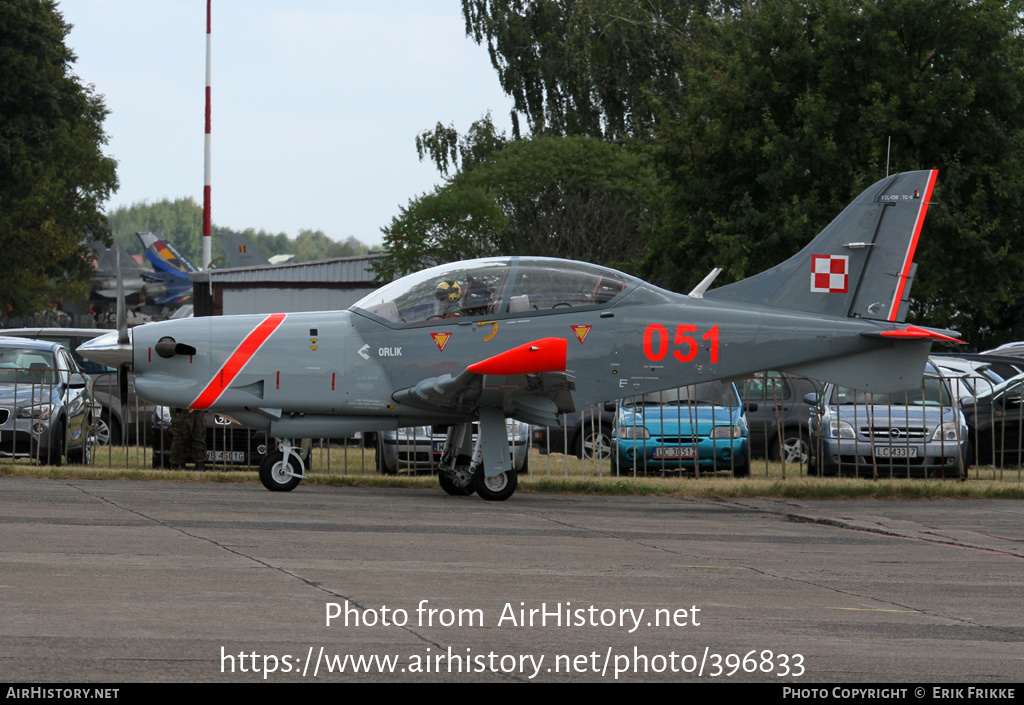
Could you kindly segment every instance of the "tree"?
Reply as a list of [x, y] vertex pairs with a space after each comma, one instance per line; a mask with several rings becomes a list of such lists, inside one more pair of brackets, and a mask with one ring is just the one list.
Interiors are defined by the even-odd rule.
[[732, 1], [680, 0], [462, 0], [467, 32], [478, 44], [485, 44], [504, 91], [514, 99], [513, 125], [518, 125], [518, 114], [524, 116], [532, 134], [587, 135], [602, 138], [649, 137], [657, 118], [659, 101], [679, 96], [686, 88], [685, 74], [702, 39], [702, 18], [725, 16], [743, 3]]
[[[132, 253], [142, 254], [143, 248], [135, 233], [148, 231], [158, 233], [169, 241], [188, 259], [194, 263], [200, 262], [202, 253], [202, 206], [190, 197], [172, 199], [165, 198], [153, 203], [143, 202], [135, 203], [130, 206], [120, 206], [112, 210], [109, 216], [109, 223], [114, 239]], [[219, 246], [214, 237], [214, 248], [220, 255]]]
[[439, 121], [433, 131], [425, 131], [416, 137], [416, 148], [420, 161], [429, 156], [441, 174], [447, 176], [450, 170], [467, 172], [502, 148], [509, 141], [503, 131], [499, 132], [493, 122], [489, 112], [482, 119], [473, 123], [466, 135], [460, 136], [453, 125], [445, 126]]
[[956, 0], [893, 0], [881, 3], [852, 0], [780, 0], [706, 26], [709, 38], [700, 61], [688, 74], [688, 89], [662, 125], [654, 154], [670, 181], [670, 216], [652, 246], [644, 273], [665, 286], [686, 290], [715, 265], [727, 268], [722, 282], [747, 276], [785, 259], [803, 246], [862, 189], [890, 171], [938, 167], [940, 174], [917, 258], [921, 266], [912, 292], [911, 319], [927, 324], [960, 329], [971, 342], [982, 346], [1024, 334], [1024, 312], [1018, 304], [1024, 291], [1024, 199], [1018, 187], [1024, 177], [1024, 51], [1020, 2], [963, 2]]
[[69, 28], [52, 0], [7, 0], [0, 5], [0, 246], [5, 270], [0, 278], [0, 315], [28, 315], [39, 311], [48, 302], [62, 296], [85, 298], [92, 272], [84, 242], [88, 238], [110, 238], [101, 206], [116, 187], [115, 161], [100, 152], [107, 139], [101, 125], [108, 111], [92, 86], [84, 86], [71, 70], [75, 56], [64, 44]]
[[[109, 220], [114, 239], [125, 246], [129, 252], [142, 253], [142, 246], [135, 233], [142, 231], [158, 232], [194, 264], [201, 259], [202, 207], [191, 198], [180, 198], [175, 200], [163, 199], [154, 203], [143, 202], [116, 208], [111, 212]], [[293, 240], [284, 233], [273, 234], [250, 228], [241, 232], [258, 250], [267, 255], [294, 254], [297, 262], [359, 255], [368, 252], [367, 246], [352, 236], [341, 242], [332, 240], [321, 231], [304, 229]], [[219, 240], [215, 235], [212, 249], [214, 262], [223, 261], [223, 251]], [[232, 229], [214, 225], [214, 232]]]
[[410, 202], [383, 232], [388, 257], [374, 265], [379, 280], [387, 281], [403, 273], [442, 262], [494, 255], [530, 255], [570, 257], [620, 267], [635, 259], [657, 217], [657, 180], [646, 154], [588, 137], [541, 136], [509, 143], [469, 170], [460, 172], [436, 190]]

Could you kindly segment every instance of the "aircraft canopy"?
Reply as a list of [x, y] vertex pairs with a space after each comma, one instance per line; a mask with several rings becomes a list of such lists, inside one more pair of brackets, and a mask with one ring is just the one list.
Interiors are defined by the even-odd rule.
[[381, 319], [391, 325], [409, 326], [444, 319], [468, 316], [482, 316], [498, 318], [512, 317], [541, 312], [565, 313], [567, 309], [604, 308], [641, 282], [621, 272], [587, 263], [550, 258], [504, 257], [472, 260], [446, 264], [411, 274], [381, 288], [355, 303], [350, 310]]

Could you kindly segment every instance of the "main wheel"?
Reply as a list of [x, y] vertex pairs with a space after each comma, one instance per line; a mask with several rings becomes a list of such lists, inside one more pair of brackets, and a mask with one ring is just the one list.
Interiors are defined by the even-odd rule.
[[748, 451], [747, 457], [742, 464], [733, 468], [733, 473], [734, 477], [749, 477], [751, 474], [751, 459]]
[[517, 487], [518, 477], [515, 471], [508, 471], [493, 477], [486, 477], [482, 467], [476, 471], [473, 480], [473, 486], [481, 498], [488, 501], [504, 501], [514, 493]]
[[267, 455], [260, 464], [259, 474], [261, 482], [267, 490], [284, 492], [291, 491], [300, 483], [302, 478], [293, 476], [287, 473], [302, 474], [301, 462], [294, 454], [290, 454], [288, 466], [285, 465], [283, 452], [279, 450]]
[[452, 496], [470, 496], [474, 491], [471, 484], [468, 486], [460, 486], [443, 471], [438, 474], [439, 484], [446, 493]]
[[446, 493], [453, 496], [465, 496], [472, 495], [475, 491], [473, 478], [470, 472], [471, 457], [467, 455], [460, 455], [457, 459], [453, 473], [453, 477], [443, 470], [438, 473], [439, 484]]

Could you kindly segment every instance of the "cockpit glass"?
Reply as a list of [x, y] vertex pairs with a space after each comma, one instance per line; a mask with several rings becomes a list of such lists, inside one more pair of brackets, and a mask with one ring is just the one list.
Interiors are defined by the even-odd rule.
[[558, 312], [564, 308], [599, 307], [609, 303], [638, 281], [627, 275], [591, 264], [554, 259], [513, 257], [481, 259], [439, 266], [407, 276], [381, 288], [350, 307], [401, 326], [472, 316], [503, 317], [542, 312]]

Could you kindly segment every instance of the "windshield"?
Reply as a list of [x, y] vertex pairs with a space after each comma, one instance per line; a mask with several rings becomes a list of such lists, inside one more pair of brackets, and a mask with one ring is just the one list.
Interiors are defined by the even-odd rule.
[[735, 407], [741, 405], [733, 383], [713, 382], [707, 382], [696, 385], [665, 390], [623, 400], [623, 407], [638, 406], [686, 405]]
[[951, 398], [947, 387], [940, 379], [932, 377], [925, 377], [920, 388], [907, 392], [887, 394], [866, 392], [836, 385], [830, 403], [834, 405], [865, 405], [888, 406], [951, 406]]
[[990, 393], [991, 397], [1002, 393], [1007, 390], [1011, 390], [1015, 388], [1020, 389], [1024, 384], [1024, 374], [1012, 378], [994, 386]]
[[501, 317], [605, 306], [639, 281], [620, 272], [581, 262], [544, 258], [509, 257], [480, 259], [443, 265], [409, 275], [381, 288], [354, 304], [351, 310], [372, 315], [389, 323], [405, 326], [471, 316]]
[[41, 350], [12, 348], [14, 349], [0, 349], [0, 382], [4, 383], [25, 384], [57, 384], [57, 376], [55, 359], [52, 353]]

